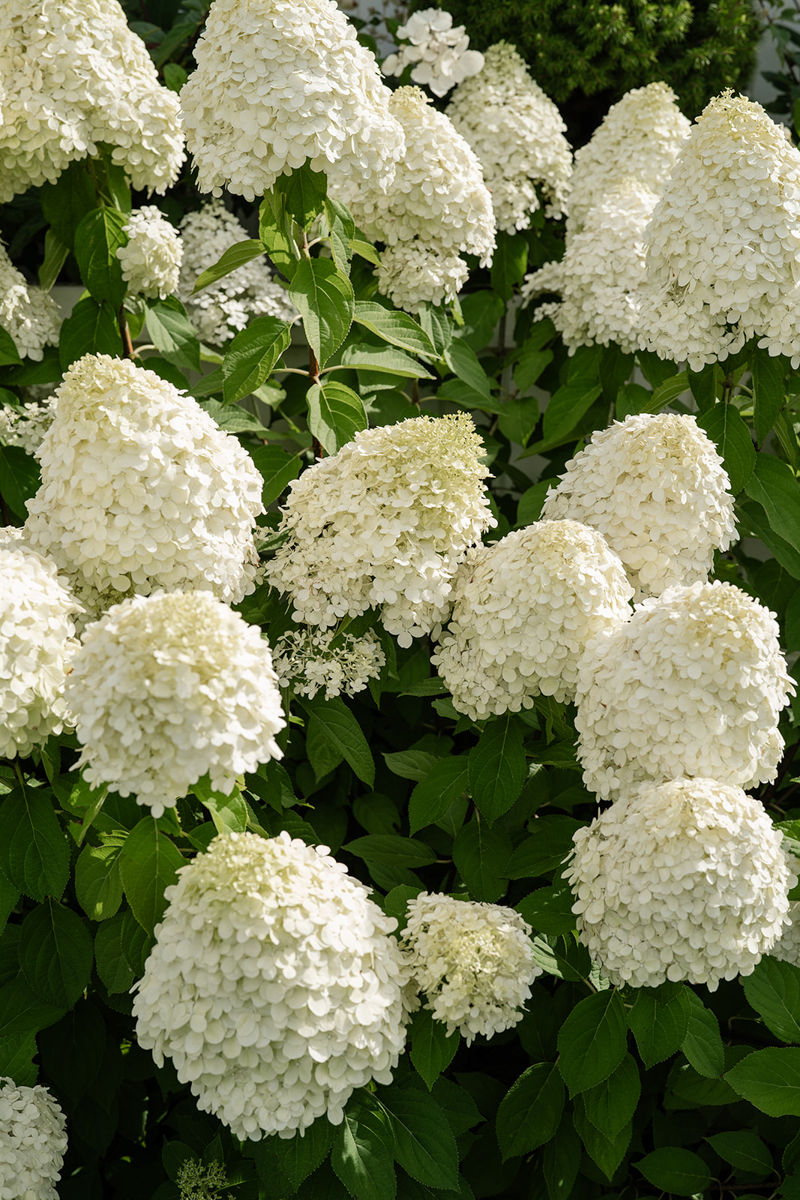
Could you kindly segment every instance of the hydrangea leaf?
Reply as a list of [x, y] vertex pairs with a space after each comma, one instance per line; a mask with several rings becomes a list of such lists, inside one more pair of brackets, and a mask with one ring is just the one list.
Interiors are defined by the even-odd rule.
[[565, 1101], [564, 1085], [555, 1064], [539, 1063], [531, 1066], [518, 1078], [500, 1104], [497, 1114], [496, 1128], [503, 1159], [529, 1153], [547, 1143], [558, 1130]]
[[233, 338], [225, 354], [222, 369], [224, 381], [224, 401], [226, 405], [233, 404], [251, 394], [264, 384], [282, 353], [289, 347], [291, 340], [291, 326], [275, 317], [266, 315], [257, 317], [244, 329]]
[[374, 759], [366, 739], [356, 719], [344, 703], [339, 697], [327, 700], [316, 697], [311, 699], [303, 698], [302, 707], [308, 712], [310, 720], [317, 723], [319, 730], [345, 759], [358, 777], [372, 788], [374, 784], [375, 774]]
[[720, 403], [704, 412], [698, 419], [698, 424], [715, 444], [721, 456], [730, 481], [731, 492], [736, 495], [746, 486], [755, 466], [756, 454], [749, 431], [737, 408], [732, 403]]
[[148, 300], [146, 321], [148, 333], [163, 357], [181, 370], [200, 370], [200, 348], [195, 330], [183, 307], [176, 297], [170, 296], [163, 300]]
[[155, 926], [163, 915], [167, 903], [164, 896], [164, 890], [175, 881], [178, 869], [185, 864], [181, 853], [170, 839], [158, 830], [156, 823], [152, 817], [144, 817], [129, 834], [122, 849], [119, 861], [123, 887], [136, 919], [147, 932], [152, 934]]
[[720, 1078], [724, 1072], [725, 1062], [724, 1047], [721, 1036], [717, 1017], [703, 1003], [699, 996], [690, 988], [684, 986], [684, 995], [689, 1011], [689, 1018], [686, 1037], [681, 1047], [682, 1051], [693, 1068], [701, 1075], [711, 1078]]
[[453, 859], [461, 877], [476, 900], [495, 903], [504, 893], [507, 885], [506, 871], [511, 851], [511, 842], [507, 835], [498, 828], [493, 828], [477, 820], [471, 820], [461, 828], [456, 836], [453, 847]]
[[627, 1028], [625, 1010], [618, 992], [610, 989], [585, 998], [573, 1008], [560, 1030], [558, 1040], [559, 1057], [558, 1067], [572, 1097], [606, 1080], [617, 1068], [626, 1054]]
[[749, 1053], [725, 1073], [725, 1082], [758, 1109], [770, 1116], [800, 1115], [800, 1048], [775, 1048], [771, 1047]]
[[88, 917], [94, 921], [107, 920], [116, 913], [122, 900], [122, 884], [119, 869], [117, 846], [85, 846], [78, 858], [75, 869], [75, 891], [79, 903]]
[[626, 1053], [619, 1065], [607, 1079], [582, 1093], [584, 1112], [589, 1121], [610, 1141], [614, 1141], [633, 1117], [641, 1094], [641, 1084], [638, 1067], [632, 1055]]
[[46, 1003], [62, 1008], [69, 1008], [74, 1004], [89, 982], [92, 964], [92, 942], [80, 916], [48, 897], [45, 902], [30, 912], [23, 921], [19, 947], [20, 965], [27, 983]]
[[34, 900], [41, 901], [48, 895], [60, 897], [69, 879], [69, 845], [53, 809], [47, 790], [32, 788], [18, 788], [4, 796], [0, 808], [0, 868], [13, 886]]
[[262, 256], [265, 252], [266, 248], [260, 239], [249, 239], [236, 244], [225, 251], [217, 263], [208, 268], [199, 275], [195, 282], [192, 294], [195, 294], [228, 275], [247, 263]]
[[301, 314], [306, 337], [321, 368], [342, 344], [352, 325], [354, 309], [353, 289], [349, 279], [330, 259], [303, 259], [294, 274], [289, 289], [289, 297]]
[[409, 803], [409, 821], [412, 834], [442, 818], [455, 800], [468, 790], [469, 782], [469, 757], [462, 755], [445, 758], [436, 761], [429, 771], [413, 790]]
[[625, 1156], [631, 1143], [632, 1131], [632, 1122], [627, 1123], [614, 1138], [608, 1138], [590, 1121], [586, 1115], [582, 1096], [576, 1096], [573, 1117], [574, 1125], [589, 1155], [608, 1179], [612, 1178]]
[[306, 396], [308, 407], [308, 428], [321, 444], [328, 454], [334, 454], [353, 438], [358, 431], [368, 428], [369, 422], [363, 402], [358, 394], [344, 384], [332, 380], [310, 386]]
[[742, 979], [743, 988], [749, 1003], [762, 1018], [768, 1029], [783, 1042], [800, 1043], [800, 967], [765, 955], [756, 965], [752, 973]]
[[679, 1196], [693, 1196], [699, 1193], [704, 1193], [711, 1181], [711, 1174], [704, 1160], [698, 1155], [686, 1149], [670, 1146], [660, 1148], [637, 1161], [634, 1165], [653, 1186]]
[[413, 1014], [410, 1030], [411, 1036], [411, 1046], [410, 1055], [412, 1063], [423, 1079], [430, 1091], [438, 1078], [452, 1060], [459, 1046], [460, 1038], [458, 1031], [448, 1035], [446, 1026], [440, 1021], [436, 1020], [429, 1009], [423, 1008]]
[[647, 987], [637, 991], [634, 1003], [628, 1015], [628, 1022], [636, 1040], [639, 1052], [646, 1067], [650, 1067], [669, 1058], [680, 1049], [686, 1037], [690, 1014], [689, 1005], [682, 988], [669, 982], [654, 988]]
[[397, 1181], [393, 1162], [394, 1152], [392, 1134], [387, 1119], [365, 1101], [359, 1100], [349, 1104], [332, 1151], [331, 1162], [334, 1172], [351, 1194], [362, 1200], [393, 1200], [397, 1192]]
[[87, 354], [104, 354], [119, 357], [122, 352], [122, 342], [115, 312], [107, 302], [100, 303], [90, 296], [79, 300], [62, 326], [59, 341], [59, 354], [61, 366], [64, 371], [77, 360]]
[[128, 236], [124, 229], [127, 219], [124, 214], [113, 208], [94, 208], [82, 218], [75, 231], [74, 250], [83, 282], [93, 298], [99, 302], [108, 301], [115, 311], [122, 304], [127, 288], [122, 272], [122, 266], [116, 252], [128, 244]]
[[415, 1180], [429, 1187], [458, 1191], [458, 1153], [455, 1138], [444, 1115], [433, 1097], [420, 1090], [394, 1087], [382, 1090], [378, 1095], [378, 1102], [389, 1117], [394, 1143], [394, 1156], [399, 1165]]
[[490, 823], [508, 811], [519, 796], [527, 775], [527, 768], [523, 742], [523, 730], [513, 714], [508, 713], [489, 721], [469, 755], [469, 781], [472, 798], [481, 815]]

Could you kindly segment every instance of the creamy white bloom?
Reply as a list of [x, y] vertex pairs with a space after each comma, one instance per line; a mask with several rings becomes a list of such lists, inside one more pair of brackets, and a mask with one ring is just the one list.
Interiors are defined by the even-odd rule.
[[786, 924], [789, 905], [786, 894], [797, 881], [781, 848], [781, 837], [759, 802], [738, 788], [707, 778], [676, 778], [669, 782], [647, 785], [626, 794], [590, 824], [575, 833], [572, 860], [564, 874], [573, 888], [580, 939], [612, 984], [654, 987], [667, 980], [705, 984], [713, 992], [721, 980], [750, 974], [763, 955], [771, 951]]
[[382, 624], [406, 647], [445, 617], [453, 577], [463, 554], [494, 523], [483, 481], [489, 473], [480, 461], [483, 446], [468, 414], [461, 413], [441, 418], [419, 417], [357, 433], [337, 454], [322, 459], [291, 484], [280, 528], [290, 535], [266, 567], [267, 582], [293, 598], [295, 620], [324, 628], [334, 626], [343, 616], [359, 616], [371, 606], [380, 607]]
[[335, 163], [340, 174], [371, 178], [382, 188], [393, 179], [395, 163], [403, 151], [403, 132], [387, 107], [389, 97], [373, 55], [357, 41], [356, 32], [333, 0], [214, 0], [194, 52], [198, 67], [181, 91], [180, 99], [188, 145], [197, 167], [199, 191], [221, 195], [223, 187], [250, 200], [271, 189], [278, 178], [309, 161], [313, 170], [328, 172]]
[[200, 1108], [213, 1113], [239, 1137], [257, 1140], [265, 1133], [290, 1138], [324, 1114], [333, 1125], [342, 1122], [344, 1106], [354, 1090], [372, 1081], [388, 1085], [404, 1047], [408, 1008], [405, 970], [398, 944], [390, 935], [397, 925], [370, 900], [367, 888], [349, 876], [324, 846], [310, 847], [284, 833], [268, 840], [249, 833], [219, 837], [179, 873], [178, 882], [165, 891], [169, 903], [133, 1002], [139, 1046], [151, 1050], [158, 1065], [170, 1056], [182, 1083], [190, 1082]]
[[27, 536], [34, 548], [52, 557], [64, 574], [74, 579], [79, 595], [91, 605], [112, 602], [132, 592], [146, 594], [158, 588], [208, 589], [225, 601], [237, 602], [251, 589], [257, 566], [252, 532], [256, 516], [262, 512], [262, 480], [249, 455], [234, 437], [224, 433], [193, 399], [163, 379], [128, 360], [88, 354], [70, 367], [57, 391], [57, 414], [37, 453], [42, 468], [42, 485], [28, 505]]
[[581, 231], [590, 210], [628, 178], [636, 179], [654, 193], [660, 194], [689, 135], [691, 122], [679, 111], [674, 92], [664, 83], [656, 82], [628, 92], [610, 109], [587, 145], [576, 151], [568, 203], [568, 238]]
[[35, 745], [43, 744], [51, 734], [61, 732], [68, 715], [63, 696], [64, 685], [77, 645], [72, 615], [79, 606], [57, 575], [55, 565], [28, 548], [21, 539], [3, 538], [0, 550], [0, 757], [27, 756]]
[[[58, 344], [61, 321], [58, 307], [53, 299], [39, 288], [28, 284], [21, 272], [13, 266], [5, 246], [0, 241], [0, 324], [12, 338], [19, 355], [38, 361], [42, 360], [44, 347]], [[0, 148], [0, 181], [2, 178], [2, 152]], [[2, 125], [0, 121], [0, 140], [2, 137]], [[0, 119], [3, 109], [0, 105]]]
[[178, 290], [178, 294], [202, 342], [215, 346], [221, 346], [246, 327], [252, 316], [267, 315], [292, 323], [299, 316], [286, 291], [274, 278], [265, 258], [253, 259], [194, 296], [192, 290], [198, 277], [209, 267], [215, 264], [230, 247], [246, 239], [248, 233], [233, 213], [228, 212], [221, 200], [214, 200], [197, 211], [185, 214], [180, 226], [183, 255]]
[[343, 694], [352, 696], [366, 688], [369, 680], [378, 677], [385, 663], [385, 655], [379, 640], [371, 630], [359, 638], [347, 633], [338, 634], [333, 630], [303, 629], [284, 633], [275, 644], [273, 663], [281, 688], [291, 688], [294, 693], [311, 698], [324, 688], [326, 700]]
[[647, 231], [647, 279], [640, 310], [641, 345], [667, 359], [686, 360], [694, 371], [736, 352], [753, 336], [772, 355], [785, 354], [796, 369], [800, 364], [800, 156], [781, 126], [773, 122], [759, 104], [727, 92], [711, 101], [696, 122], [671, 174]]
[[163, 299], [177, 290], [183, 249], [178, 233], [157, 207], [151, 205], [142, 207], [132, 212], [123, 230], [128, 236], [127, 244], [119, 248], [116, 253], [121, 264], [123, 277], [128, 284], [128, 294]]
[[396, 34], [397, 40], [407, 40], [410, 44], [401, 46], [398, 52], [388, 56], [382, 66], [383, 74], [400, 76], [408, 65], [415, 64], [410, 76], [414, 83], [428, 86], [437, 97], [442, 97], [457, 84], [484, 69], [484, 57], [480, 52], [468, 49], [469, 39], [463, 26], [453, 26], [452, 14], [435, 7], [414, 12], [404, 25], [398, 27]]
[[432, 662], [452, 693], [454, 706], [475, 720], [532, 707], [534, 695], [553, 695], [557, 701], [574, 700], [578, 660], [588, 640], [601, 631], [615, 628], [630, 618], [629, 602], [633, 594], [620, 561], [597, 531], [571, 520], [542, 521], [508, 535], [495, 544], [471, 551], [455, 577], [453, 589], [454, 607], [448, 628], [440, 634]]
[[9, 405], [0, 408], [0, 442], [10, 446], [21, 446], [29, 455], [34, 455], [55, 417], [54, 405], [50, 402], [39, 403], [35, 401], [18, 407]]
[[593, 435], [585, 448], [567, 463], [559, 484], [548, 492], [541, 514], [546, 519], [570, 518], [597, 528], [622, 561], [638, 598], [659, 594], [668, 587], [704, 580], [713, 566], [714, 549], [725, 550], [737, 539], [729, 480], [718, 451], [692, 415], [633, 415]]
[[486, 185], [490, 191], [498, 229], [510, 233], [529, 227], [531, 215], [540, 208], [540, 190], [546, 199], [545, 215], [559, 216], [565, 207], [572, 167], [571, 149], [564, 135], [566, 127], [556, 106], [533, 79], [515, 47], [505, 42], [499, 42], [487, 51], [485, 65], [480, 73], [457, 86], [446, 111], [456, 129], [468, 142], [480, 160]]
[[4, 1200], [57, 1200], [56, 1184], [60, 1178], [65, 1153], [67, 1148], [66, 1121], [61, 1108], [45, 1086], [17, 1086], [11, 1077], [1, 1077], [0, 1082], [0, 1197]]
[[[454, 277], [451, 261], [463, 252], [478, 255], [482, 265], [490, 264], [495, 244], [495, 223], [491, 196], [484, 182], [478, 158], [447, 116], [433, 108], [428, 97], [417, 87], [402, 87], [393, 93], [388, 107], [405, 132], [405, 152], [388, 193], [383, 191], [367, 178], [351, 177], [331, 180], [333, 193], [350, 209], [360, 229], [373, 240], [384, 242], [397, 259], [383, 260], [385, 294], [412, 312], [430, 297], [430, 282], [423, 277], [426, 268], [443, 272], [446, 295]], [[421, 279], [420, 295], [414, 297], [411, 279], [400, 277], [405, 265]], [[413, 254], [418, 247], [425, 251], [425, 259]], [[395, 296], [394, 281], [400, 285]]]
[[448, 1035], [459, 1030], [468, 1046], [478, 1034], [488, 1037], [515, 1026], [522, 1018], [525, 1001], [531, 997], [530, 985], [542, 970], [534, 964], [530, 938], [531, 928], [516, 911], [505, 906], [455, 899], [446, 895], [423, 892], [408, 902], [408, 921], [399, 943], [405, 952], [414, 985], [426, 998], [425, 1008], [431, 1010], [435, 1019], [446, 1024]]
[[164, 192], [176, 179], [184, 154], [177, 96], [159, 84], [155, 67], [142, 40], [129, 29], [125, 13], [117, 0], [62, 0], [57, 5], [47, 0], [2, 0], [0, 7], [0, 204], [33, 186], [55, 181], [70, 162], [98, 154], [98, 143], [111, 145], [113, 161], [124, 168], [135, 188]]
[[390, 298], [396, 306], [412, 313], [418, 313], [423, 304], [451, 303], [469, 277], [469, 267], [457, 252], [442, 252], [432, 249], [418, 239], [386, 247], [381, 253], [377, 276], [379, 292]]
[[603, 798], [612, 798], [640, 783], [689, 776], [702, 776], [735, 786], [750, 787], [774, 780], [785, 742], [778, 731], [779, 713], [795, 690], [778, 643], [779, 628], [772, 613], [731, 583], [697, 583], [684, 587], [675, 587], [638, 605], [630, 622], [591, 640], [579, 662], [577, 696], [578, 757], [583, 766], [585, 784]]
[[207, 592], [172, 592], [146, 597], [136, 596], [115, 606], [85, 630], [67, 684], [67, 699], [83, 749], [80, 760], [85, 779], [93, 785], [107, 784], [125, 797], [132, 794], [158, 818], [207, 773], [213, 789], [229, 795], [239, 774], [254, 771], [259, 763], [283, 756], [274, 737], [285, 725], [269, 646], [259, 630]]

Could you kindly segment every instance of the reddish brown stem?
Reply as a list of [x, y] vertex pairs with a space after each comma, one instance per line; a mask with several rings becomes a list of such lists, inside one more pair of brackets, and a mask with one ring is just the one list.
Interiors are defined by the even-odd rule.
[[123, 357], [133, 360], [135, 356], [134, 350], [125, 312], [124, 306], [121, 306], [118, 313], [118, 325], [121, 337], [123, 349]]
[[[309, 379], [312, 386], [320, 383], [319, 368], [319, 364], [314, 353], [313, 349], [309, 347]], [[322, 446], [318, 439], [312, 436], [312, 445], [315, 461], [318, 461], [324, 457], [324, 451]]]

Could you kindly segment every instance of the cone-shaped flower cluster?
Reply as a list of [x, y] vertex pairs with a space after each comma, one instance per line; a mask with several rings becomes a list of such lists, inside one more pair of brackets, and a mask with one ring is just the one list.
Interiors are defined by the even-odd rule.
[[115, 606], [86, 629], [67, 684], [67, 700], [83, 748], [80, 761], [86, 780], [94, 785], [108, 784], [123, 796], [133, 794], [158, 817], [207, 773], [213, 790], [229, 794], [239, 775], [283, 754], [274, 739], [285, 723], [269, 646], [258, 629], [207, 592], [176, 592], [134, 597]]
[[200, 1108], [213, 1113], [239, 1137], [257, 1140], [265, 1133], [289, 1138], [323, 1115], [337, 1125], [352, 1091], [373, 1081], [387, 1085], [404, 1047], [407, 1011], [405, 970], [397, 943], [390, 935], [396, 926], [369, 898], [367, 889], [347, 874], [323, 846], [314, 849], [284, 833], [269, 840], [250, 834], [221, 836], [179, 874], [178, 882], [165, 892], [169, 903], [133, 1003], [138, 1041], [162, 1065], [165, 1055], [173, 1059], [180, 1081], [190, 1082]]
[[427, 997], [425, 1007], [433, 1012], [433, 1018], [446, 1024], [448, 1035], [459, 1030], [468, 1045], [480, 1034], [488, 1038], [514, 1026], [522, 1019], [524, 1002], [531, 996], [530, 985], [541, 971], [534, 963], [529, 926], [517, 912], [505, 906], [454, 899], [446, 895], [423, 893], [409, 901], [407, 926], [401, 938], [415, 987]]
[[7, 1200], [57, 1200], [56, 1184], [59, 1180], [67, 1147], [66, 1123], [62, 1110], [47, 1088], [40, 1086], [17, 1086], [12, 1078], [3, 1076], [0, 1080], [0, 1196]]
[[39, 361], [43, 356], [44, 346], [58, 344], [60, 326], [60, 316], [58, 307], [53, 299], [39, 288], [29, 285], [22, 274], [13, 265], [4, 244], [0, 243], [0, 324], [12, 338], [19, 355]]
[[78, 605], [56, 574], [55, 566], [27, 548], [19, 538], [15, 549], [10, 538], [8, 546], [0, 548], [0, 757], [27, 756], [34, 745], [43, 744], [51, 733], [60, 733], [68, 715], [62, 694], [71, 658], [77, 646], [72, 616]]
[[182, 255], [182, 246], [178, 233], [156, 206], [143, 206], [132, 213], [124, 230], [130, 240], [116, 251], [121, 264], [123, 277], [128, 282], [128, 294], [163, 299], [174, 292], [178, 285]]
[[[384, 257], [381, 286], [385, 294], [410, 311], [417, 311], [421, 304], [434, 301], [441, 289], [426, 289], [422, 266], [425, 255], [433, 258], [432, 272], [442, 272], [446, 262], [463, 252], [478, 255], [483, 266], [491, 262], [495, 241], [495, 224], [491, 196], [484, 182], [478, 158], [447, 117], [435, 110], [420, 88], [404, 87], [393, 93], [388, 107], [404, 128], [406, 148], [392, 185], [386, 194], [369, 180], [352, 176], [336, 183], [335, 194], [351, 211], [359, 227], [371, 238], [384, 243], [398, 255], [394, 260]], [[409, 249], [415, 252], [412, 260], [420, 291], [411, 297], [409, 282], [402, 274], [406, 270]], [[446, 298], [452, 300], [465, 275], [450, 274], [452, 286], [447, 286]]]
[[572, 166], [570, 147], [564, 136], [566, 127], [557, 108], [531, 77], [524, 61], [512, 45], [502, 41], [488, 49], [483, 70], [457, 87], [446, 111], [457, 131], [466, 139], [481, 163], [485, 182], [490, 191], [498, 229], [510, 233], [529, 227], [531, 215], [540, 207], [539, 188], [547, 200], [545, 214], [559, 216], [564, 208]]
[[181, 92], [181, 105], [189, 149], [197, 166], [199, 190], [220, 196], [223, 188], [251, 200], [272, 188], [278, 178], [309, 160], [313, 169], [329, 171], [335, 163], [338, 173], [368, 177], [383, 188], [392, 180], [395, 163], [403, 151], [403, 133], [387, 107], [389, 95], [372, 54], [358, 42], [355, 31], [333, 0], [213, 0], [203, 34], [193, 52], [199, 65]]
[[713, 992], [720, 980], [750, 974], [762, 955], [770, 951], [787, 922], [787, 892], [797, 881], [781, 848], [781, 838], [760, 803], [737, 788], [706, 778], [677, 778], [659, 785], [646, 785], [628, 794], [575, 834], [572, 860], [565, 874], [573, 886], [580, 937], [606, 976], [615, 984], [654, 987], [667, 980], [703, 983]]
[[579, 750], [586, 785], [604, 798], [612, 798], [642, 782], [668, 780], [683, 776], [701, 776], [744, 788], [774, 780], [784, 744], [777, 727], [779, 714], [794, 689], [778, 644], [778, 627], [773, 614], [736, 586], [717, 582], [673, 588], [639, 605], [628, 623], [589, 642], [580, 663], [577, 693]]
[[547, 519], [570, 518], [597, 529], [621, 560], [638, 597], [659, 594], [668, 587], [707, 579], [715, 549], [726, 550], [735, 539], [733, 499], [728, 490], [730, 482], [714, 445], [690, 415], [634, 415], [594, 434], [585, 448], [569, 461], [557, 487], [549, 491], [541, 515]]
[[112, 146], [113, 162], [124, 167], [135, 188], [164, 191], [176, 178], [184, 156], [177, 97], [158, 82], [157, 73], [143, 41], [129, 29], [126, 16], [118, 0], [62, 0], [57, 4], [44, 0], [2, 0], [0, 7], [0, 204], [32, 186], [55, 181], [70, 162], [97, 154], [99, 142]]
[[73, 580], [78, 597], [97, 608], [133, 592], [146, 594], [158, 588], [208, 589], [225, 601], [237, 602], [251, 589], [256, 569], [252, 527], [261, 511], [262, 479], [237, 439], [222, 432], [194, 400], [163, 379], [129, 361], [88, 354], [69, 368], [57, 392], [57, 415], [38, 452], [42, 470], [42, 486], [28, 505], [27, 537], [35, 549], [51, 557], [63, 573]]
[[275, 669], [281, 688], [291, 688], [295, 694], [311, 698], [324, 688], [326, 699], [331, 699], [343, 693], [351, 697], [366, 688], [368, 681], [379, 676], [385, 663], [385, 655], [379, 640], [371, 630], [359, 638], [347, 633], [337, 634], [334, 630], [303, 629], [284, 633], [276, 643], [273, 659]]
[[414, 12], [404, 25], [399, 26], [396, 32], [397, 39], [406, 40], [411, 44], [400, 47], [399, 53], [389, 55], [382, 65], [384, 75], [401, 76], [408, 65], [415, 64], [410, 76], [414, 83], [428, 86], [436, 96], [442, 97], [455, 85], [481, 71], [484, 66], [484, 57], [480, 52], [468, 49], [469, 39], [463, 26], [453, 26], [451, 13], [439, 9], [431, 8]]
[[420, 417], [359, 433], [336, 454], [322, 460], [292, 483], [280, 528], [290, 535], [266, 568], [267, 581], [293, 599], [295, 620], [324, 627], [334, 626], [342, 616], [358, 616], [372, 606], [380, 607], [382, 623], [406, 647], [444, 618], [453, 576], [463, 554], [493, 523], [483, 481], [489, 473], [479, 460], [483, 447], [468, 414], [438, 418]]
[[453, 590], [454, 608], [447, 631], [441, 634], [432, 661], [451, 692], [454, 706], [476, 720], [533, 705], [532, 697], [543, 693], [561, 701], [573, 699], [578, 676], [577, 663], [587, 641], [600, 631], [614, 629], [629, 619], [632, 591], [619, 558], [609, 550], [601, 534], [573, 520], [539, 522], [473, 552], [457, 574]]
[[773, 355], [789, 355], [795, 368], [800, 364], [800, 157], [781, 127], [775, 124], [758, 104], [727, 92], [711, 101], [698, 119], [676, 163], [647, 231], [647, 280], [639, 313], [642, 346], [676, 362], [686, 359], [694, 371], [736, 352], [753, 336]]

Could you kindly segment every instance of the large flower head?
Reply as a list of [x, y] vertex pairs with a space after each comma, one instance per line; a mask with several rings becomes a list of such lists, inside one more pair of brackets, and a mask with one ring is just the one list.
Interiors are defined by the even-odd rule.
[[208, 773], [212, 788], [228, 795], [240, 773], [254, 771], [259, 763], [283, 756], [274, 737], [285, 725], [269, 645], [257, 629], [207, 592], [174, 593], [127, 599], [86, 628], [67, 684], [67, 699], [83, 749], [79, 765], [85, 765], [84, 776], [93, 785], [107, 784], [124, 796], [132, 794], [157, 817]]
[[488, 1038], [514, 1026], [522, 1019], [524, 1004], [531, 994], [530, 985], [541, 971], [534, 963], [529, 926], [517, 912], [505, 906], [455, 899], [447, 895], [424, 893], [409, 901], [407, 924], [401, 939], [414, 985], [426, 998], [425, 1007], [432, 1011], [434, 1018], [446, 1024], [448, 1035], [459, 1030], [468, 1045], [480, 1034]]
[[389, 95], [372, 54], [358, 42], [355, 30], [333, 0], [214, 0], [201, 38], [194, 51], [198, 66], [180, 94], [188, 145], [197, 167], [199, 190], [220, 196], [223, 188], [252, 200], [272, 188], [278, 178], [309, 161], [313, 169], [366, 176], [384, 188], [394, 175], [394, 165], [403, 150], [403, 131], [387, 109]]
[[570, 147], [564, 136], [566, 127], [557, 108], [532, 78], [523, 59], [512, 45], [501, 41], [488, 49], [484, 66], [480, 73], [458, 85], [447, 108], [447, 113], [456, 129], [468, 142], [480, 160], [486, 185], [490, 191], [498, 229], [510, 233], [529, 227], [531, 216], [540, 206], [539, 189], [545, 195], [547, 215], [560, 215], [565, 203], [572, 166]]
[[34, 548], [52, 557], [89, 603], [99, 607], [134, 592], [144, 595], [158, 588], [179, 589], [206, 588], [225, 601], [237, 602], [251, 589], [256, 570], [252, 528], [261, 511], [262, 480], [247, 453], [233, 436], [224, 433], [193, 399], [154, 373], [127, 360], [88, 354], [71, 366], [57, 392], [56, 416], [37, 453], [42, 467], [42, 485], [28, 505], [27, 536]]
[[177, 96], [158, 83], [157, 73], [143, 41], [130, 30], [123, 8], [116, 0], [27, 0], [4, 0], [0, 5], [0, 204], [33, 186], [55, 181], [70, 162], [98, 154], [98, 143], [111, 145], [113, 162], [124, 167], [134, 187], [162, 192], [176, 179], [184, 155]]
[[71, 658], [77, 647], [72, 616], [79, 606], [57, 575], [55, 565], [26, 547], [22, 539], [9, 540], [0, 550], [0, 757], [26, 756], [35, 745], [43, 744], [51, 733], [60, 733], [68, 716], [63, 693]]
[[578, 752], [587, 786], [604, 798], [612, 798], [638, 784], [686, 776], [703, 776], [745, 788], [773, 780], [785, 745], [778, 731], [778, 716], [794, 690], [778, 640], [778, 626], [773, 614], [735, 585], [717, 582], [672, 588], [638, 606], [629, 622], [590, 641], [579, 664], [576, 728], [579, 732]]
[[[23, 275], [13, 265], [5, 247], [0, 241], [0, 324], [12, 338], [20, 356], [39, 361], [43, 358], [44, 346], [58, 344], [61, 321], [58, 306], [50, 296], [39, 288], [28, 284]], [[3, 126], [0, 122], [0, 137]]]
[[[490, 263], [495, 244], [495, 222], [490, 194], [484, 182], [479, 159], [446, 115], [437, 111], [419, 88], [403, 86], [393, 93], [388, 107], [405, 131], [405, 152], [391, 187], [384, 193], [369, 180], [352, 176], [336, 181], [335, 194], [351, 211], [357, 223], [367, 236], [403, 253], [416, 247], [447, 259], [467, 252], [478, 256], [483, 266]], [[413, 312], [429, 298], [426, 288], [415, 303], [408, 298], [408, 282], [401, 280], [403, 306]], [[387, 295], [395, 299], [391, 278], [382, 280]]]
[[414, 83], [428, 86], [436, 96], [441, 97], [457, 84], [481, 71], [484, 66], [484, 57], [480, 52], [468, 49], [469, 39], [463, 26], [454, 26], [451, 13], [435, 8], [430, 8], [413, 13], [404, 25], [398, 27], [396, 33], [397, 39], [406, 40], [411, 44], [400, 47], [399, 53], [389, 55], [383, 64], [383, 74], [401, 76], [408, 65], [414, 64], [410, 75]]
[[677, 362], [685, 359], [694, 371], [736, 352], [753, 336], [773, 355], [786, 354], [795, 368], [800, 364], [800, 154], [792, 145], [783, 128], [772, 121], [759, 104], [727, 92], [711, 101], [697, 120], [670, 176], [647, 231], [647, 279], [640, 312], [641, 345]]
[[796, 881], [781, 848], [781, 837], [759, 802], [738, 788], [707, 778], [678, 779], [633, 790], [575, 834], [572, 860], [565, 874], [573, 889], [580, 938], [605, 975], [615, 984], [654, 987], [668, 980], [703, 983], [713, 992], [720, 980], [748, 974], [779, 937], [788, 917], [788, 892]]
[[559, 701], [574, 699], [578, 662], [587, 641], [602, 630], [612, 629], [629, 619], [632, 591], [619, 558], [609, 550], [601, 534], [572, 520], [539, 522], [470, 553], [457, 574], [453, 589], [454, 607], [448, 628], [441, 634], [432, 661], [452, 693], [455, 707], [476, 719], [532, 706], [534, 695], [552, 695]]
[[128, 243], [117, 250], [117, 256], [121, 264], [123, 277], [128, 284], [128, 295], [141, 295], [151, 298], [159, 297], [163, 299], [175, 291], [178, 285], [183, 248], [178, 233], [157, 207], [151, 205], [140, 208], [131, 213], [124, 231], [128, 236]]
[[334, 626], [343, 615], [358, 616], [372, 606], [380, 607], [384, 628], [399, 636], [400, 645], [411, 645], [412, 638], [429, 632], [444, 617], [453, 575], [463, 554], [493, 523], [483, 481], [489, 473], [481, 463], [482, 444], [468, 415], [462, 413], [442, 418], [419, 417], [359, 433], [335, 455], [323, 459], [292, 483], [280, 528], [290, 535], [267, 567], [267, 581], [293, 598], [295, 620], [324, 627]]
[[66, 1120], [60, 1107], [48, 1089], [42, 1086], [17, 1086], [12, 1078], [3, 1076], [0, 1080], [0, 1196], [23, 1200], [58, 1200], [56, 1185], [59, 1180], [67, 1147]]
[[570, 518], [598, 529], [622, 561], [638, 597], [659, 594], [668, 587], [706, 579], [713, 564], [714, 549], [726, 550], [736, 538], [729, 479], [715, 447], [692, 415], [633, 415], [593, 435], [586, 447], [569, 461], [557, 487], [548, 492], [542, 511], [544, 519]]
[[290, 1138], [324, 1115], [334, 1124], [341, 1123], [344, 1107], [353, 1090], [374, 1081], [387, 1085], [404, 1047], [407, 1017], [406, 980], [401, 954], [391, 934], [397, 925], [370, 900], [366, 887], [350, 877], [324, 846], [311, 848], [283, 832], [271, 840], [247, 833], [220, 837], [179, 874], [178, 882], [165, 892], [169, 903], [133, 1003], [138, 1042], [162, 1065], [165, 1056], [172, 1058], [181, 1082], [190, 1082], [200, 1108], [213, 1113], [239, 1137], [257, 1140], [265, 1133]]

